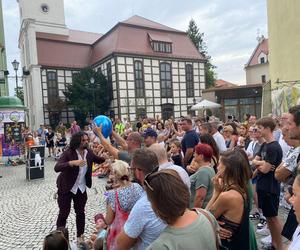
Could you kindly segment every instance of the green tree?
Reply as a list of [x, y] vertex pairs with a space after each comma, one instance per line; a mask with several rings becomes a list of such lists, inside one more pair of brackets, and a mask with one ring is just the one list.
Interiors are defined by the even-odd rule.
[[15, 96], [19, 98], [22, 102], [24, 105], [24, 91], [22, 86], [17, 86], [19, 87], [14, 89], [15, 91]]
[[[89, 115], [93, 117], [102, 114], [107, 114], [111, 100], [111, 96], [112, 89], [106, 78], [102, 73], [94, 71], [92, 68], [88, 67], [88, 68], [83, 69], [78, 73], [74, 75], [72, 84], [67, 84], [64, 93], [68, 106], [72, 108], [74, 112], [76, 120], [80, 126], [86, 125], [86, 119]], [[95, 81], [91, 81], [92, 78]]]
[[206, 60], [205, 66], [204, 68], [205, 72], [205, 76], [206, 88], [214, 87], [215, 86], [216, 74], [213, 69], [217, 68], [211, 62], [211, 56], [208, 55], [207, 47], [205, 42], [204, 39], [204, 33], [201, 33], [198, 28], [197, 25], [193, 19], [191, 19], [189, 23], [189, 27], [188, 28], [187, 33], [189, 37], [194, 44], [195, 46], [198, 50], [203, 56]]

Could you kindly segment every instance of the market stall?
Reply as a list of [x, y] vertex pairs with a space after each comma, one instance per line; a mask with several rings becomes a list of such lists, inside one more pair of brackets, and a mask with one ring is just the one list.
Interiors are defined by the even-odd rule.
[[2, 96], [0, 99], [0, 155], [2, 159], [9, 159], [15, 156], [21, 156], [24, 146], [24, 142], [22, 136], [22, 134], [25, 128], [25, 107], [20, 99], [16, 97], [6, 96]]

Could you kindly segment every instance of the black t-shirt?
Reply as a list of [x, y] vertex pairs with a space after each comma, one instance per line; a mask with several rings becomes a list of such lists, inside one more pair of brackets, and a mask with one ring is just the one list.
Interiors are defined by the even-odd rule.
[[178, 154], [179, 155], [175, 155], [171, 156], [172, 162], [173, 160], [174, 165], [181, 166], [182, 168], [183, 164], [182, 161], [182, 157]]
[[[257, 155], [261, 157], [261, 159], [269, 163], [274, 166], [275, 166], [275, 169], [279, 166], [282, 160], [283, 153], [281, 147], [277, 141], [273, 141], [273, 142], [263, 144], [260, 151]], [[260, 172], [258, 173], [257, 182], [257, 189], [260, 190], [274, 194], [280, 195], [280, 183], [276, 180], [274, 175], [275, 171], [276, 170], [264, 174]]]
[[[185, 154], [187, 149], [190, 148], [195, 148], [195, 147], [199, 142], [199, 137], [195, 130], [191, 130], [186, 132], [181, 142], [182, 148], [182, 150], [185, 156]], [[193, 158], [193, 157], [191, 157], [189, 161], [190, 164]]]

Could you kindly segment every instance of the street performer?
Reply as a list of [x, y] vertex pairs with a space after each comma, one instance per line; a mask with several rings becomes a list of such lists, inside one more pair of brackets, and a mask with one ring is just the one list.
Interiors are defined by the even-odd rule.
[[59, 215], [58, 216], [56, 226], [59, 227], [66, 227], [66, 222], [70, 212], [71, 202], [73, 199], [76, 217], [77, 239], [78, 242], [83, 241], [85, 237], [83, 237], [85, 225], [85, 207], [87, 199], [86, 187], [91, 188], [92, 182], [92, 166], [93, 162], [100, 164], [104, 162], [105, 159], [97, 156], [88, 148], [89, 142], [88, 135], [84, 132], [80, 131], [72, 135], [69, 148], [63, 153], [54, 168], [55, 172], [60, 172], [60, 173], [57, 179]]

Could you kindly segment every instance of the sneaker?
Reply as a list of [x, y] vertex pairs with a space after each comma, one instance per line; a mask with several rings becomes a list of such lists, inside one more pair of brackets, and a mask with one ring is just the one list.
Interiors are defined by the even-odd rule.
[[268, 245], [272, 245], [272, 238], [270, 234], [269, 236], [265, 237], [260, 240], [262, 244], [268, 246]]
[[266, 219], [262, 218], [260, 218], [260, 222], [257, 224], [257, 228], [258, 230], [264, 228], [267, 224], [267, 223]]
[[252, 220], [259, 220], [260, 218], [260, 214], [257, 212], [254, 213], [249, 215], [249, 218]]
[[256, 230], [256, 233], [262, 236], [266, 236], [270, 235], [270, 231], [267, 226], [266, 224], [263, 228], [259, 229]]

